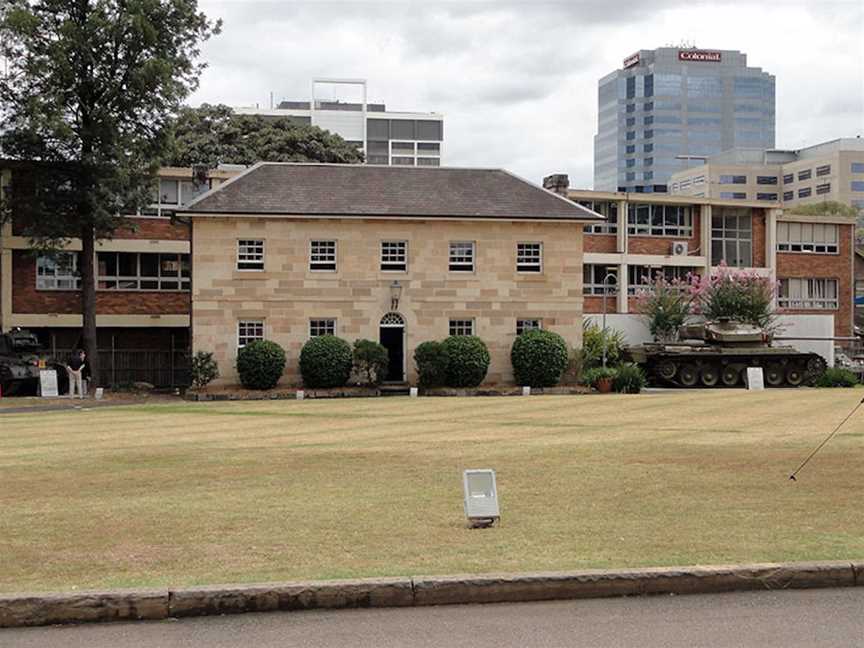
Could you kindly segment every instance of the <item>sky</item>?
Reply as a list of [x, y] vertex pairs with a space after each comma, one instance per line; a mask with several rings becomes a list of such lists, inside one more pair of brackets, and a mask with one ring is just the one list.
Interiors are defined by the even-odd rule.
[[748, 65], [759, 67], [776, 76], [776, 147], [796, 148], [840, 137], [864, 136], [864, 3], [860, 0], [730, 2], [690, 0], [471, 1], [445, 2], [408, 0], [383, 2], [322, 1], [198, 0], [207, 16], [224, 20], [222, 32], [202, 47], [202, 57], [208, 64], [190, 104], [223, 103], [234, 106], [269, 105], [271, 91], [279, 99], [309, 99], [313, 77], [366, 78], [369, 101], [383, 101], [390, 110], [432, 111], [444, 114], [443, 164], [450, 166], [503, 167], [537, 183], [550, 173], [568, 173], [572, 187], [590, 188], [593, 180], [593, 139], [597, 125], [597, 81], [635, 51], [688, 42], [702, 49], [738, 49], [748, 54]]

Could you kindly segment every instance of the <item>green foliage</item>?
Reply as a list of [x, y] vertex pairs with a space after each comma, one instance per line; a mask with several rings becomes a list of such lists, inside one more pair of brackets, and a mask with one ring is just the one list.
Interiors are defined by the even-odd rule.
[[353, 365], [353, 355], [351, 346], [343, 339], [330, 335], [312, 337], [302, 348], [299, 361], [300, 369], [304, 385], [310, 388], [325, 388], [342, 387], [348, 383]]
[[550, 387], [558, 384], [567, 368], [569, 361], [568, 346], [561, 336], [551, 331], [541, 330], [529, 330], [517, 336], [511, 349], [511, 361], [516, 382], [520, 385], [535, 387]]
[[671, 341], [676, 339], [678, 328], [686, 323], [690, 313], [692, 300], [687, 285], [677, 281], [667, 281], [662, 275], [658, 275], [638, 297], [637, 310], [648, 325], [649, 330], [656, 341]]
[[816, 379], [815, 384], [818, 387], [824, 387], [828, 388], [835, 387], [855, 387], [859, 382], [855, 373], [846, 368], [834, 367], [828, 368]]
[[442, 386], [446, 384], [447, 378], [447, 355], [442, 343], [435, 341], [426, 341], [417, 346], [414, 353], [414, 359], [418, 374], [419, 386], [425, 388]]
[[639, 394], [646, 384], [646, 377], [642, 369], [637, 365], [630, 363], [625, 363], [616, 368], [615, 375], [613, 381], [613, 390], [619, 393]]
[[265, 340], [256, 340], [246, 345], [239, 351], [237, 359], [237, 368], [241, 383], [245, 388], [252, 389], [266, 390], [276, 386], [284, 371], [286, 363], [286, 355], [281, 346], [274, 342]]
[[609, 367], [604, 367], [600, 366], [587, 369], [582, 373], [582, 380], [584, 384], [592, 387], [596, 387], [597, 382], [603, 379], [607, 379], [614, 380], [616, 373], [616, 369]]
[[825, 201], [796, 206], [789, 210], [790, 214], [809, 216], [839, 216], [851, 218], [857, 218], [859, 215], [859, 211], [856, 207], [836, 201], [829, 201]]
[[35, 162], [29, 168], [14, 175], [12, 189], [0, 211], [6, 219], [14, 212], [18, 229], [37, 248], [60, 248], [70, 237], [82, 239], [81, 292], [84, 343], [96, 380], [98, 376], [98, 355], [96, 351], [95, 240], [112, 236], [118, 228], [133, 226], [118, 212], [133, 213], [133, 209], [151, 202], [156, 172], [169, 148], [171, 124], [183, 101], [196, 89], [203, 64], [197, 62], [201, 45], [221, 28], [199, 12], [197, 0], [0, 0], [0, 59], [6, 63], [6, 74], [0, 74], [0, 147], [4, 157]]
[[583, 323], [582, 365], [585, 370], [602, 365], [603, 348], [606, 347], [607, 366], [615, 366], [620, 362], [623, 354], [624, 336], [622, 332], [607, 327], [605, 331], [591, 320], [585, 319]]
[[214, 358], [211, 352], [198, 351], [193, 356], [191, 360], [191, 376], [192, 384], [199, 389], [205, 387], [213, 380], [219, 377], [218, 363]]
[[235, 115], [229, 106], [204, 104], [198, 108], [186, 107], [182, 109], [174, 125], [174, 134], [170, 165], [183, 167], [202, 163], [212, 168], [221, 163], [251, 165], [260, 161], [281, 162], [297, 162], [314, 161], [332, 163], [358, 163], [363, 161], [363, 156], [356, 147], [347, 143], [343, 138], [315, 126], [297, 123], [288, 117], [273, 119], [255, 115]]
[[447, 359], [446, 384], [451, 387], [475, 387], [481, 384], [487, 373], [490, 361], [490, 357], [486, 344], [477, 336], [450, 336], [441, 344]]
[[387, 370], [389, 362], [389, 352], [383, 345], [373, 341], [364, 339], [359, 339], [354, 342], [353, 358], [354, 368], [364, 379], [365, 385], [374, 386], [380, 384]]

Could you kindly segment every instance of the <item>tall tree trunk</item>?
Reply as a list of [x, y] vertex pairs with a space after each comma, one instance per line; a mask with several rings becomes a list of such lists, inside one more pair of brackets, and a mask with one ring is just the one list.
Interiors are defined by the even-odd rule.
[[89, 365], [93, 384], [98, 384], [99, 374], [99, 363], [97, 343], [96, 308], [95, 257], [95, 236], [94, 229], [85, 225], [81, 232], [82, 249], [81, 284], [83, 326], [82, 334], [84, 347], [87, 356], [87, 364]]

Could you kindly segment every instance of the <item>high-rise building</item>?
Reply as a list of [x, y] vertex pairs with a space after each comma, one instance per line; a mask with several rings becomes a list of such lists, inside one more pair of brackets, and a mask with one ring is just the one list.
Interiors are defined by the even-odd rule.
[[594, 190], [646, 193], [666, 192], [669, 179], [673, 173], [703, 162], [704, 157], [737, 147], [773, 148], [775, 143], [775, 78], [760, 68], [748, 67], [746, 54], [736, 51], [666, 47], [653, 50], [641, 50], [623, 60], [622, 68], [600, 78], [598, 93], [598, 129], [595, 137]]
[[367, 164], [406, 166], [441, 166], [444, 116], [439, 113], [388, 111], [384, 103], [368, 103], [366, 81], [355, 79], [317, 79], [312, 82], [312, 94], [309, 100], [286, 100], [269, 109], [254, 107], [234, 108], [236, 114], [255, 114], [267, 117], [287, 117], [297, 122], [314, 125], [339, 135], [365, 153]]

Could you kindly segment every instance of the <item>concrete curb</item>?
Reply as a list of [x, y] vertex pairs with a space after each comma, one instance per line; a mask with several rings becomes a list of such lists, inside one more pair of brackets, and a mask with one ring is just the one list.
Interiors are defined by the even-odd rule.
[[864, 561], [842, 562], [820, 562], [632, 569], [628, 570], [590, 570], [567, 572], [439, 576], [296, 582], [198, 587], [173, 589], [119, 590], [96, 592], [29, 594], [0, 596], [0, 627], [32, 626], [71, 623], [145, 620], [252, 612], [373, 607], [399, 607], [475, 603], [517, 602], [661, 594], [688, 594], [739, 591], [864, 586]]

